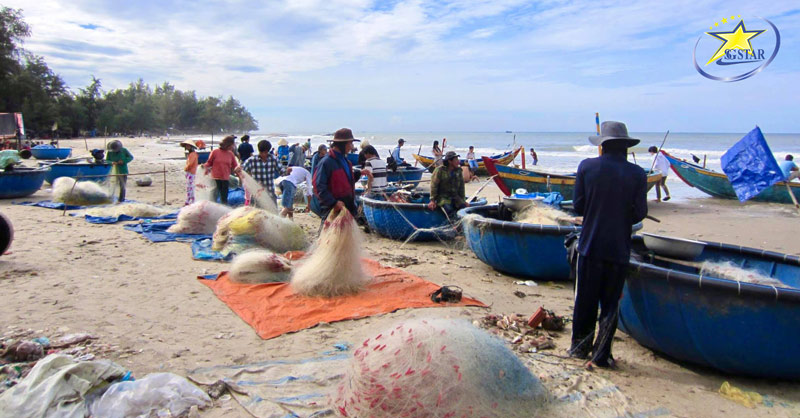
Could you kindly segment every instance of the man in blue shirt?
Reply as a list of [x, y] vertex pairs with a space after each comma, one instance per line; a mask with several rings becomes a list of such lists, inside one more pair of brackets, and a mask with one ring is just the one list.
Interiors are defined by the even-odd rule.
[[785, 160], [780, 163], [779, 164], [782, 171], [786, 180], [789, 181], [800, 178], [800, 172], [797, 165], [793, 161], [793, 155], [790, 154], [785, 156]]
[[249, 143], [249, 139], [250, 139], [249, 135], [244, 135], [241, 139], [241, 144], [237, 147], [237, 152], [241, 162], [244, 163], [248, 159], [254, 154], [254, 150], [253, 146]]
[[[603, 122], [600, 135], [588, 138], [592, 144], [602, 146], [602, 153], [600, 157], [583, 160], [579, 165], [575, 183], [574, 202], [575, 211], [584, 218], [578, 246], [577, 275], [574, 305], [571, 356], [586, 359], [592, 354], [591, 360], [586, 366], [616, 367], [611, 353], [611, 347], [617, 324], [619, 301], [627, 273], [630, 254], [632, 226], [644, 219], [647, 214], [646, 193], [646, 174], [642, 168], [626, 160], [627, 149], [639, 143], [639, 139], [629, 138], [626, 125], [619, 122]], [[593, 344], [598, 305], [600, 305], [599, 332]]]
[[391, 156], [393, 157], [394, 161], [397, 166], [409, 166], [400, 155], [400, 152], [401, 148], [406, 141], [402, 138], [401, 137], [398, 141], [398, 146], [392, 151]]

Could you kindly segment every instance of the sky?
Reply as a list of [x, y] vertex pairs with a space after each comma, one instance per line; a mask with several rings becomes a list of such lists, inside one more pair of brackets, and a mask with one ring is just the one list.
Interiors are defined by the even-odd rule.
[[[593, 131], [595, 111], [605, 120], [621, 120], [635, 132], [747, 132], [757, 123], [765, 132], [800, 133], [800, 4], [796, 0], [763, 2], [688, 0], [630, 2], [606, 0], [554, 1], [478, 0], [446, 1], [291, 0], [287, 1], [121, 0], [0, 0], [0, 5], [21, 9], [33, 35], [23, 44], [26, 49], [45, 58], [51, 69], [62, 76], [73, 91], [88, 85], [92, 75], [100, 79], [104, 90], [123, 88], [140, 77], [153, 87], [167, 80], [181, 90], [195, 90], [200, 96], [235, 96], [258, 119], [260, 132], [331, 132], [345, 125], [361, 132], [412, 132]], [[741, 15], [750, 28], [767, 26], [754, 16], [770, 19], [781, 32], [780, 52], [765, 70], [746, 80], [729, 83], [705, 79], [694, 69], [692, 53], [699, 38], [706, 49], [723, 44], [704, 34], [717, 22], [717, 31], [734, 29], [735, 22], [723, 23], [722, 18]], [[775, 36], [768, 32], [751, 42], [771, 51]], [[700, 66], [711, 57], [705, 50]]]

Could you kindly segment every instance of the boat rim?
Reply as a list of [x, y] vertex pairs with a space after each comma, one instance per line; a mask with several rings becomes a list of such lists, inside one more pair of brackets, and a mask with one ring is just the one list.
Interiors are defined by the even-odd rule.
[[693, 240], [682, 238], [663, 235], [659, 235], [645, 232], [640, 233], [640, 235], [645, 236], [672, 241], [682, 242], [696, 244], [700, 244], [705, 245], [706, 243], [702, 241]]
[[[374, 199], [363, 195], [359, 197], [363, 204], [376, 208], [386, 208], [409, 209], [414, 209], [418, 210], [422, 209], [427, 210], [433, 213], [436, 213], [436, 211], [429, 210], [426, 203], [416, 203], [394, 202], [386, 201], [384, 200]], [[477, 200], [477, 202], [485, 201], [487, 200], [482, 197]]]
[[564, 235], [573, 232], [579, 232], [582, 227], [574, 226], [548, 225], [538, 224], [531, 224], [512, 221], [503, 221], [484, 216], [483, 214], [471, 213], [478, 210], [487, 211], [499, 206], [495, 204], [493, 205], [487, 205], [465, 208], [458, 211], [458, 215], [460, 219], [464, 219], [468, 214], [477, 216], [467, 223], [483, 224], [505, 231], [511, 231], [534, 232], [555, 235]]

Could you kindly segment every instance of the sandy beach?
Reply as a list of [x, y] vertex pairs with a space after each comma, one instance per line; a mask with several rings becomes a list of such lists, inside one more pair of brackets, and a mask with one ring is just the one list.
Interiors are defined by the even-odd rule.
[[[83, 332], [96, 336], [95, 344], [105, 345], [104, 356], [131, 370], [137, 377], [162, 370], [184, 375], [197, 367], [238, 364], [315, 354], [337, 341], [355, 342], [395, 321], [422, 316], [463, 317], [474, 321], [489, 313], [530, 315], [539, 305], [570, 318], [572, 314], [572, 284], [540, 282], [536, 288], [515, 285], [516, 278], [497, 272], [477, 259], [461, 239], [446, 245], [439, 243], [401, 243], [370, 234], [365, 235], [365, 255], [388, 266], [396, 266], [439, 285], [460, 285], [465, 294], [485, 302], [490, 308], [451, 308], [407, 309], [365, 319], [337, 322], [264, 341], [195, 277], [225, 270], [228, 264], [193, 260], [189, 244], [177, 242], [151, 243], [119, 225], [94, 225], [60, 211], [12, 204], [12, 200], [3, 200], [0, 209], [14, 223], [15, 237], [9, 252], [0, 258], [0, 325], [0, 334], [32, 330], [31, 338], [40, 335], [54, 336]], [[726, 417], [776, 416], [800, 416], [800, 389], [795, 383], [730, 376], [663, 358], [619, 331], [614, 349], [615, 357], [621, 361], [621, 370], [593, 372], [614, 383], [627, 400], [626, 411], [633, 416]], [[662, 222], [644, 221], [644, 232], [737, 244], [800, 255], [797, 236], [799, 216], [791, 205], [748, 203], [709, 198], [655, 203], [651, 191], [649, 213]], [[176, 143], [159, 143], [157, 138], [122, 139], [136, 159], [129, 165], [131, 173], [167, 170], [165, 203], [163, 175], [151, 173], [152, 187], [137, 187], [133, 178], [128, 180], [128, 199], [180, 209], [184, 202], [183, 151]], [[718, 389], [723, 382], [770, 397], [773, 406], [749, 408], [719, 396]], [[225, 396], [200, 414], [209, 417], [250, 416], [235, 400]], [[74, 146], [73, 155], [89, 154], [84, 148], [103, 148], [104, 139], [61, 141], [61, 146]], [[297, 213], [294, 220], [313, 238], [320, 220], [312, 214]], [[557, 334], [552, 355], [565, 356], [569, 344], [570, 327]], [[502, 195], [493, 183], [480, 192], [491, 204]], [[14, 200], [42, 200], [50, 198], [47, 186], [28, 198]], [[581, 367], [577, 360], [555, 358], [566, 368]], [[467, 185], [468, 196], [482, 184], [484, 179]]]

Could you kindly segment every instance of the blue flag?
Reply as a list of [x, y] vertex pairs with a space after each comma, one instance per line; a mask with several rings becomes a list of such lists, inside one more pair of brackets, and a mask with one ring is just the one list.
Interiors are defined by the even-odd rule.
[[763, 190], [784, 179], [782, 172], [769, 147], [759, 127], [757, 126], [730, 148], [721, 158], [722, 168], [729, 180], [739, 200], [743, 202], [757, 195]]

